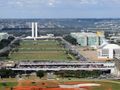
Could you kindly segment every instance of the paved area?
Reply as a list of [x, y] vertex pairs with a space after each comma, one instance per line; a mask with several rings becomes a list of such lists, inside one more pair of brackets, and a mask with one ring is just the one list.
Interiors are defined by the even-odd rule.
[[103, 59], [98, 59], [97, 56], [97, 50], [90, 49], [87, 47], [80, 47], [78, 46], [76, 47], [80, 54], [87, 58], [89, 61], [107, 61]]

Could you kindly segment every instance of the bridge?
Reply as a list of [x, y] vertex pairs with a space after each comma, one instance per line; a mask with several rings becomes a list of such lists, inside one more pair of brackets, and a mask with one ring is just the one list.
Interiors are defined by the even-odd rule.
[[19, 62], [15, 67], [7, 68], [15, 71], [40, 71], [38, 70], [47, 71], [56, 71], [65, 70], [63, 71], [70, 70], [74, 70], [72, 71], [79, 70], [90, 70], [88, 71], [97, 70], [101, 70], [103, 71], [110, 70], [110, 72], [113, 72], [115, 67], [115, 64], [112, 62]]

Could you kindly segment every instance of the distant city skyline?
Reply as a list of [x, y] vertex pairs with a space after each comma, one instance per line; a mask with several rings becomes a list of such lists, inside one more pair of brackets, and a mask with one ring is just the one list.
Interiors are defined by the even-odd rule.
[[0, 0], [0, 18], [120, 18], [120, 10], [119, 12], [120, 6], [120, 0]]

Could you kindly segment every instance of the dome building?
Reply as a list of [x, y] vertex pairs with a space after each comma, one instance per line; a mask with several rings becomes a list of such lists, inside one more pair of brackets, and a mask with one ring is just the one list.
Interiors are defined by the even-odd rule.
[[105, 44], [101, 45], [98, 49], [98, 58], [101, 59], [106, 59], [110, 60], [117, 57], [118, 59], [120, 56], [120, 46], [116, 44]]

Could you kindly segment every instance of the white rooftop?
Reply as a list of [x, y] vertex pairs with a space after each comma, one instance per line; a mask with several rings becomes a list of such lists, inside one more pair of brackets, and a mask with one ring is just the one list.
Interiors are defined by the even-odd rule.
[[8, 34], [3, 32], [1, 33], [0, 34], [1, 35]]
[[120, 46], [116, 44], [106, 44], [101, 47], [103, 49], [120, 49]]
[[[95, 33], [89, 32], [74, 32], [70, 34], [73, 34], [71, 35], [82, 36], [99, 36]], [[100, 35], [103, 36], [105, 35]]]

